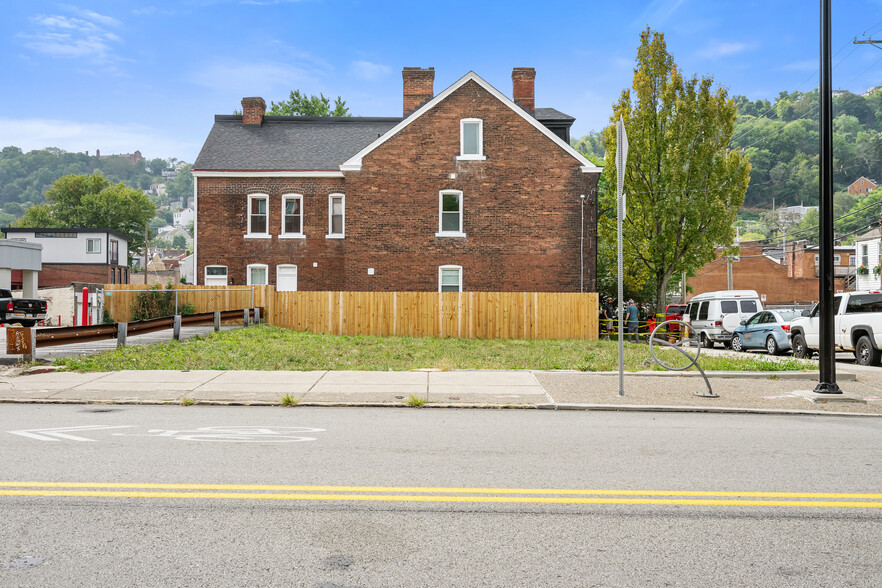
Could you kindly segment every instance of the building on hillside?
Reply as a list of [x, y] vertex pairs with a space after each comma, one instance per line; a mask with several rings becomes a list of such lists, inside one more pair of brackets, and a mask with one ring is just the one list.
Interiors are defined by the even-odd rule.
[[[787, 243], [785, 249], [765, 246], [759, 242], [742, 242], [740, 253], [732, 263], [732, 289], [743, 290], [755, 290], [765, 298], [764, 303], [769, 305], [804, 304], [819, 300], [819, 265], [818, 248], [801, 241]], [[729, 259], [718, 249], [718, 257], [698, 270], [695, 276], [687, 280], [692, 292], [686, 298], [705, 292], [729, 289], [728, 270]], [[854, 268], [851, 264], [854, 248], [849, 246], [835, 247], [834, 287], [838, 292], [846, 289], [848, 276], [854, 273]]]
[[871, 180], [863, 176], [854, 181], [847, 189], [849, 194], [866, 194], [878, 188], [876, 180]]
[[882, 248], [882, 230], [877, 227], [855, 239], [853, 254], [855, 258], [856, 274], [856, 290], [882, 290], [882, 276], [880, 270], [882, 270], [880, 252]]
[[194, 242], [193, 238], [187, 230], [181, 227], [176, 227], [171, 230], [161, 233], [162, 238], [172, 242], [176, 236], [181, 235], [183, 236], [187, 247], [188, 248], [192, 246]]
[[68, 286], [74, 282], [107, 283], [129, 283], [128, 252], [130, 238], [122, 233], [111, 229], [93, 228], [20, 228], [6, 227], [1, 229], [10, 240], [42, 244], [42, 269], [39, 275], [40, 285], [45, 287]]
[[806, 206], [802, 205], [798, 205], [778, 208], [776, 211], [779, 223], [783, 225], [792, 225], [797, 224], [803, 220], [810, 210], [819, 211], [819, 206]]
[[192, 169], [196, 184], [196, 279], [203, 284], [275, 284], [278, 290], [427, 291], [595, 291], [596, 245], [596, 187], [601, 169], [577, 152], [564, 140], [574, 119], [551, 108], [535, 108], [533, 68], [514, 68], [512, 100], [471, 71], [438, 94], [434, 93], [434, 69], [403, 68], [403, 117], [266, 117], [263, 98], [244, 98], [242, 116], [219, 115]]
[[[133, 164], [140, 160], [144, 160], [145, 159], [139, 150], [137, 150], [133, 153], [127, 154], [121, 154], [101, 155], [100, 150], [96, 149], [95, 156], [100, 159], [106, 159], [115, 157], [119, 157], [127, 159]], [[88, 150], [84, 153], [88, 156]]]
[[173, 213], [173, 222], [174, 226], [179, 228], [188, 226], [191, 223], [195, 223], [195, 211], [191, 208], [181, 208], [181, 209]]

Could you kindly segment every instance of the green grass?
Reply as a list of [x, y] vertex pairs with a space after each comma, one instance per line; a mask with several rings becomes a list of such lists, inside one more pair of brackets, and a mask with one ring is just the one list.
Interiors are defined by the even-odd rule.
[[282, 406], [295, 406], [299, 403], [299, 399], [294, 397], [289, 393], [282, 397], [281, 402]]
[[[550, 340], [478, 340], [474, 339], [346, 336], [315, 334], [267, 326], [226, 331], [181, 342], [173, 341], [151, 345], [130, 346], [89, 356], [56, 359], [54, 364], [81, 372], [129, 370], [366, 370], [397, 371], [424, 368], [443, 369], [508, 369], [614, 371], [618, 370], [617, 343], [612, 341]], [[700, 364], [704, 370], [767, 371], [787, 371], [813, 369], [812, 364], [794, 359], [777, 362], [762, 355], [744, 354], [738, 358], [701, 356]], [[647, 345], [625, 343], [624, 363], [626, 371], [663, 370], [651, 360]], [[674, 350], [661, 349], [657, 352], [666, 362], [681, 366], [689, 362]]]
[[415, 407], [420, 407], [424, 406], [428, 401], [424, 398], [413, 395], [410, 395], [406, 403], [408, 406]]
[[195, 404], [196, 401], [194, 399], [186, 397], [182, 397], [184, 398], [181, 398], [181, 404], [184, 406], [189, 406]]

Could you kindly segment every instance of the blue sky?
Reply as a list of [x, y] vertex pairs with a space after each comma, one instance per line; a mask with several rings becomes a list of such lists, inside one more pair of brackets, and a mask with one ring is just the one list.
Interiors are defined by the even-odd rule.
[[[819, 3], [789, 0], [723, 2], [698, 0], [592, 2], [450, 1], [369, 2], [353, 0], [205, 0], [145, 1], [107, 0], [61, 2], [9, 0], [0, 23], [0, 52], [5, 66], [0, 95], [0, 146], [17, 145], [26, 151], [50, 146], [76, 151], [119, 153], [139, 150], [147, 157], [172, 157], [193, 162], [216, 114], [231, 114], [243, 96], [263, 96], [268, 102], [283, 99], [293, 89], [345, 99], [354, 116], [401, 116], [401, 70], [403, 66], [436, 67], [435, 92], [439, 92], [471, 69], [510, 97], [512, 67], [536, 67], [536, 105], [556, 108], [575, 117], [574, 138], [607, 125], [612, 104], [631, 81], [639, 34], [646, 25], [665, 33], [669, 51], [686, 74], [711, 75], [732, 94], [771, 99], [781, 90], [809, 90], [817, 85]], [[882, 50], [850, 42], [870, 31], [882, 37], [882, 0], [833, 0], [834, 87], [860, 92], [882, 83]]]

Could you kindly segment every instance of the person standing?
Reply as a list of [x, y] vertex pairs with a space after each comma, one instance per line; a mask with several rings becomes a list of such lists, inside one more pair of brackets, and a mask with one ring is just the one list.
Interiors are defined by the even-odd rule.
[[625, 316], [627, 323], [628, 338], [629, 342], [640, 342], [638, 330], [639, 320], [639, 311], [633, 300], [629, 300], [628, 305], [625, 312]]
[[606, 300], [602, 307], [602, 313], [604, 321], [605, 333], [606, 333], [605, 340], [610, 340], [610, 334], [613, 330], [613, 323], [616, 312], [613, 302], [613, 299], [610, 295]]

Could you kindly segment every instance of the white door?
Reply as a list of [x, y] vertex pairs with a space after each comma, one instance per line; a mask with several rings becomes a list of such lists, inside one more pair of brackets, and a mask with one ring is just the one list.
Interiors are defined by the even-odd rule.
[[297, 291], [297, 265], [277, 265], [277, 272], [276, 291]]

